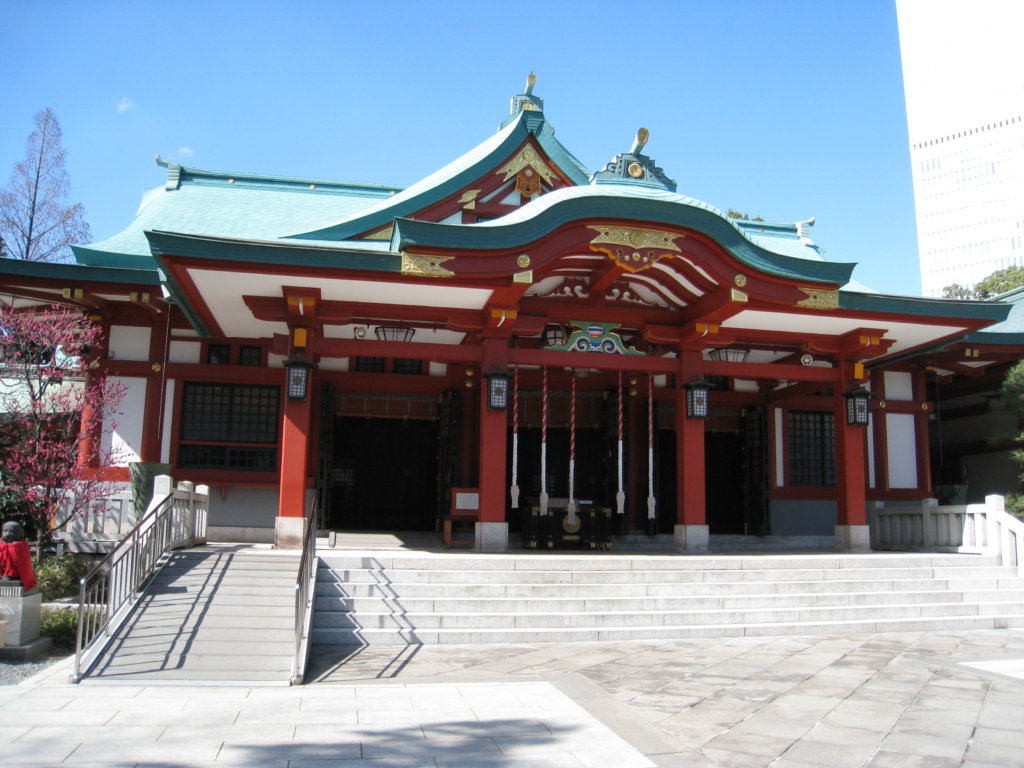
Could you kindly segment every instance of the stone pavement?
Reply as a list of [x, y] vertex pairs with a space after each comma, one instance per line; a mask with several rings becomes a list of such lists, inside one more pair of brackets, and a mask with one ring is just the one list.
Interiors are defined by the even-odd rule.
[[2, 766], [252, 766], [338, 768], [488, 767], [685, 766], [792, 768], [862, 766], [913, 768], [1024, 766], [1024, 630], [981, 630], [941, 632], [672, 641], [352, 649], [342, 665], [337, 649], [319, 648], [311, 672], [317, 682], [301, 687], [212, 687], [66, 684], [59, 664], [19, 686], [0, 688]]

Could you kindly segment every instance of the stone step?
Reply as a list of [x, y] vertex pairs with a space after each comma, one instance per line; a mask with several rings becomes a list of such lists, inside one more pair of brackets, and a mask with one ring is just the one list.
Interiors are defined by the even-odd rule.
[[958, 603], [940, 604], [891, 604], [848, 606], [805, 606], [796, 608], [730, 609], [597, 611], [510, 613], [489, 612], [485, 613], [381, 612], [332, 613], [321, 616], [316, 627], [403, 628], [421, 630], [439, 629], [562, 628], [681, 626], [712, 624], [814, 623], [822, 621], [856, 620], [871, 617], [879, 619], [897, 619], [926, 616], [939, 617], [978, 615], [982, 613], [1024, 616], [1024, 602], [1001, 602], [984, 604]]
[[391, 553], [379, 556], [345, 555], [328, 551], [319, 553], [322, 566], [329, 569], [371, 569], [406, 570], [427, 569], [484, 571], [493, 570], [589, 571], [674, 570], [761, 570], [801, 568], [829, 568], [856, 569], [881, 567], [938, 567], [989, 566], [1000, 565], [996, 557], [981, 555], [943, 554], [870, 554], [750, 555], [649, 555], [639, 556], [598, 554], [569, 556], [545, 553], [508, 555], [460, 554], [401, 555]]
[[317, 597], [314, 610], [324, 613], [362, 611], [376, 612], [499, 613], [533, 613], [595, 611], [738, 609], [760, 608], [769, 602], [775, 607], [784, 608], [818, 605], [875, 605], [1010, 601], [1024, 601], [1024, 588], [1016, 590], [994, 590], [963, 593], [949, 590], [894, 592], [854, 592], [693, 596], [661, 597], [634, 596], [613, 598], [600, 597], [578, 598], [566, 597], [496, 598], [436, 597]]
[[1024, 579], [1014, 577], [998, 578], [984, 578], [839, 581], [812, 580], [808, 581], [681, 583], [646, 582], [605, 584], [599, 583], [578, 584], [570, 583], [543, 584], [463, 583], [402, 583], [383, 585], [365, 583], [346, 583], [318, 582], [316, 590], [317, 597], [368, 597], [399, 596], [413, 598], [461, 597], [476, 598], [579, 598], [660, 596], [675, 597], [713, 595], [821, 593], [826, 591], [877, 592], [907, 591], [1024, 589]]
[[869, 618], [805, 623], [734, 624], [644, 627], [562, 628], [441, 629], [426, 630], [314, 628], [312, 639], [315, 644], [347, 646], [382, 645], [401, 646], [425, 644], [532, 643], [671, 639], [789, 635], [846, 634], [888, 632], [947, 631], [1017, 628], [1024, 627], [1024, 616], [978, 615], [955, 617], [919, 617], [884, 619]]
[[523, 570], [500, 571], [494, 570], [473, 571], [441, 569], [427, 570], [398, 569], [390, 570], [355, 570], [321, 569], [318, 573], [318, 582], [351, 584], [364, 583], [396, 588], [400, 585], [420, 583], [442, 584], [487, 583], [512, 584], [554, 584], [681, 583], [820, 581], [936, 579], [958, 578], [967, 575], [974, 578], [1006, 576], [1006, 570], [999, 566], [984, 566], [968, 569], [950, 566], [934, 567], [915, 568], [877, 568], [852, 570], [822, 568], [695, 570], [569, 571]]

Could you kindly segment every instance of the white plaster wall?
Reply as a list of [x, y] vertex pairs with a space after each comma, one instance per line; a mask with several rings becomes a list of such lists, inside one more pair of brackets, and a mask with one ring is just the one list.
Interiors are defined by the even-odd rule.
[[176, 380], [172, 379], [167, 379], [165, 386], [165, 396], [163, 408], [163, 432], [161, 438], [161, 462], [166, 463], [171, 463], [170, 456], [173, 412], [175, 397], [175, 390]]
[[917, 471], [917, 460], [914, 416], [910, 414], [886, 414], [889, 488], [916, 488], [918, 484]]
[[[129, 377], [111, 377], [109, 381], [124, 386], [124, 396], [120, 405], [120, 413], [106, 419], [101, 440], [101, 449], [110, 454], [113, 466], [125, 466], [131, 462], [140, 461], [144, 407], [147, 382], [145, 378]], [[116, 427], [110, 429], [110, 422], [117, 422]]]
[[149, 352], [151, 329], [146, 327], [113, 325], [110, 329], [109, 342], [109, 350], [111, 359], [124, 360], [143, 361], [149, 359]]
[[889, 400], [908, 401], [913, 400], [912, 378], [910, 372], [894, 372], [886, 371], [884, 373], [885, 399]]
[[169, 347], [169, 353], [168, 358], [171, 363], [200, 363], [201, 344], [199, 342], [171, 341]]

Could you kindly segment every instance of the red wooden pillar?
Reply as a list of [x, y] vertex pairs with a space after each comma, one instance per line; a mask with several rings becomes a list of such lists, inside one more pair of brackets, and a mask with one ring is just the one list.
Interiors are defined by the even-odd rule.
[[477, 548], [485, 550], [505, 550], [508, 546], [506, 511], [507, 480], [506, 473], [507, 449], [507, 412], [503, 410], [491, 410], [488, 406], [488, 381], [485, 374], [500, 369], [507, 369], [507, 341], [502, 338], [483, 340], [483, 356], [481, 368], [479, 404], [479, 474], [480, 504], [476, 540]]
[[928, 401], [927, 382], [927, 372], [923, 367], [912, 372], [913, 397], [915, 402], [920, 404], [914, 418], [915, 428], [915, 443], [917, 459], [917, 472], [918, 488], [922, 494], [922, 498], [928, 498], [932, 496], [932, 485], [929, 428], [929, 420], [932, 410]]
[[843, 363], [838, 382], [833, 394], [836, 441], [837, 497], [838, 506], [837, 513], [836, 545], [839, 550], [860, 550], [869, 548], [866, 508], [866, 427], [847, 424], [845, 393], [857, 384], [851, 375], [850, 364]]
[[146, 390], [140, 456], [142, 462], [160, 462], [162, 436], [163, 398], [165, 390], [166, 373], [165, 368], [167, 360], [168, 326], [170, 322], [170, 306], [160, 314], [154, 316], [154, 321], [151, 327], [149, 358], [152, 372], [146, 378]]
[[[275, 525], [275, 546], [285, 548], [301, 547], [304, 528], [306, 497], [306, 482], [313, 407], [313, 394], [315, 390], [315, 368], [309, 368], [305, 399], [290, 399], [285, 392], [280, 444], [281, 448], [278, 515]], [[293, 349], [291, 357], [303, 356], [311, 342], [312, 331], [305, 329], [301, 337], [305, 342], [297, 349]], [[285, 371], [285, 390], [287, 390], [287, 371]], [[289, 330], [292, 337], [296, 335], [295, 330]]]
[[700, 419], [689, 419], [686, 415], [686, 384], [700, 376], [701, 352], [685, 350], [680, 352], [680, 365], [676, 391], [676, 429], [677, 523], [675, 529], [676, 549], [689, 551], [707, 550], [708, 530], [706, 520], [705, 458], [705, 422]]

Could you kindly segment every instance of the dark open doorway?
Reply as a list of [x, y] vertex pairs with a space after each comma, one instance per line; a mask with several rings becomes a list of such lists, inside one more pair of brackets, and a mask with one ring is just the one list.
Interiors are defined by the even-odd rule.
[[329, 528], [338, 530], [434, 531], [437, 519], [438, 425], [434, 420], [343, 417], [335, 420], [334, 427], [331, 509], [327, 521]]

